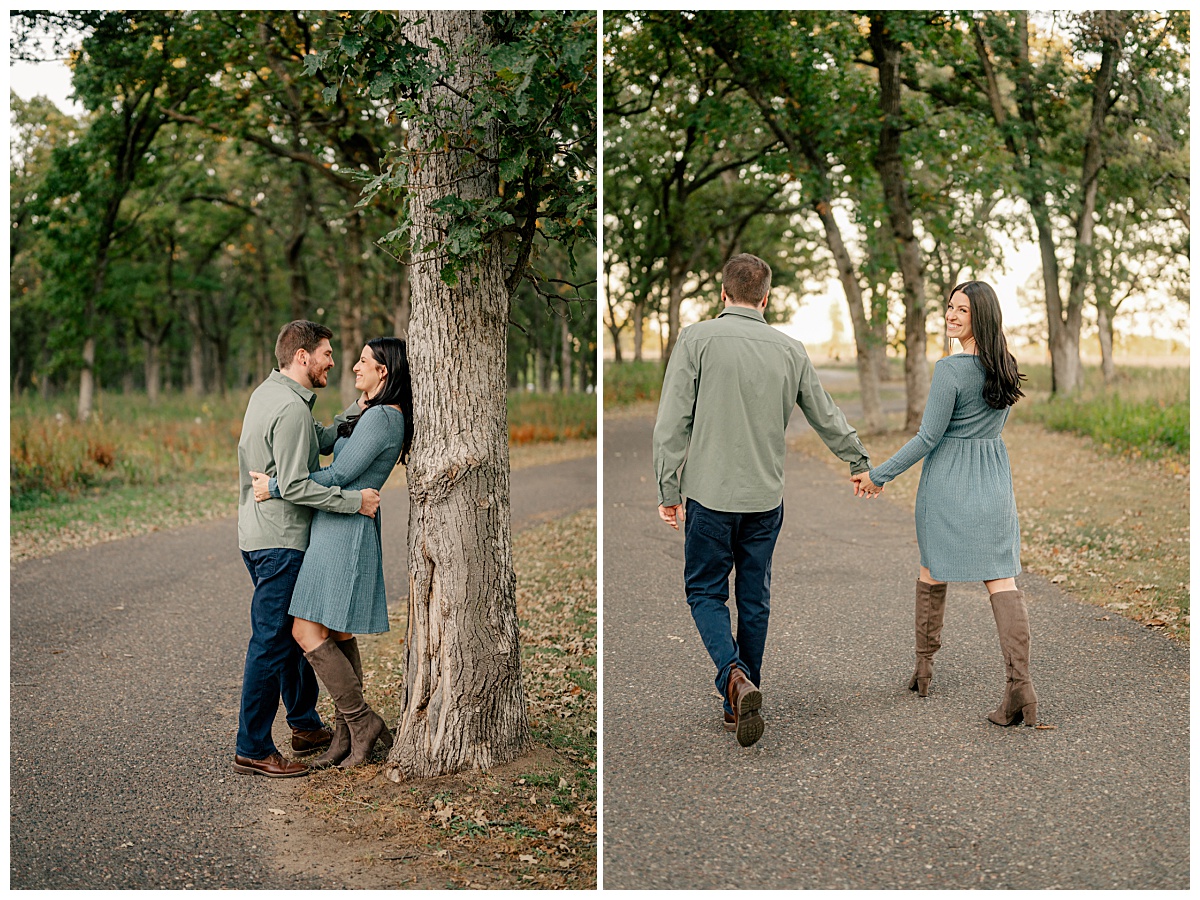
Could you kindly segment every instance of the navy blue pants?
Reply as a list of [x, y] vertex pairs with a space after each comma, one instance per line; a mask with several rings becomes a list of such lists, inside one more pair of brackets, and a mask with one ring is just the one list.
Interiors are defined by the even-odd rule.
[[[689, 498], [686, 504], [685, 525], [685, 586], [687, 601], [700, 636], [717, 670], [715, 685], [725, 699], [725, 712], [732, 713], [726, 690], [728, 679], [734, 666], [741, 668], [756, 686], [760, 685], [762, 660], [766, 642], [770, 607], [771, 560], [783, 519], [783, 505], [767, 512], [733, 513], [711, 510]], [[733, 634], [729, 609], [729, 577], [733, 572], [737, 620], [736, 640]]]
[[271, 732], [281, 697], [290, 727], [302, 730], [314, 730], [323, 727], [315, 708], [318, 695], [318, 684], [315, 674], [292, 636], [293, 618], [288, 612], [294, 587], [304, 556], [304, 551], [278, 548], [241, 552], [254, 586], [251, 610], [252, 631], [245, 662], [236, 753], [249, 759], [264, 759], [277, 751]]

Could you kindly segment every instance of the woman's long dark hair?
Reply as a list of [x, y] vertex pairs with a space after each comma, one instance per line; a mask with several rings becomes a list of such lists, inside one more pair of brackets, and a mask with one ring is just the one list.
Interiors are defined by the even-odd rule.
[[970, 281], [957, 285], [950, 293], [950, 297], [961, 291], [968, 299], [970, 304], [971, 327], [979, 360], [985, 371], [983, 394], [986, 404], [995, 409], [1004, 409], [1012, 406], [1024, 395], [1019, 384], [1026, 376], [1019, 372], [1016, 360], [1009, 351], [1002, 327], [1002, 314], [998, 299], [992, 287], [982, 281]]
[[[367, 401], [366, 409], [381, 405], [397, 405], [405, 417], [404, 439], [398, 462], [407, 464], [414, 431], [412, 408], [412, 392], [411, 377], [405, 340], [393, 337], [380, 337], [368, 341], [367, 345], [371, 350], [376, 362], [387, 368], [387, 375], [379, 392]], [[363, 413], [361, 413], [338, 425], [338, 435], [349, 438]]]

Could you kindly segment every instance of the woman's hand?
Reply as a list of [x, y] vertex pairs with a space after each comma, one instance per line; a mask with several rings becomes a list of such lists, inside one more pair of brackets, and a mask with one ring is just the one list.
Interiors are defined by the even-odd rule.
[[271, 498], [269, 490], [269, 476], [263, 473], [250, 471], [252, 481], [255, 499], [258, 503]]
[[875, 485], [871, 480], [867, 471], [853, 475], [849, 478], [853, 484], [856, 497], [866, 497], [869, 499], [873, 499], [884, 490], [883, 486]]

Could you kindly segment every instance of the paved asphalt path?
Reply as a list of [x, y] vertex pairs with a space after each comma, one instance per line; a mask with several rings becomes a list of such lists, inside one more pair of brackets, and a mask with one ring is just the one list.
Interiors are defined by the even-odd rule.
[[[11, 641], [10, 884], [12, 888], [339, 888], [325, 878], [283, 874], [254, 825], [298, 790], [299, 782], [236, 775], [231, 768], [248, 628], [250, 581], [237, 548], [235, 517], [24, 562], [11, 568]], [[536, 524], [595, 504], [596, 460], [586, 458], [512, 472], [513, 528]], [[400, 486], [383, 492], [385, 575], [391, 600], [407, 593], [407, 492]], [[286, 729], [281, 712], [274, 732], [281, 747]]]
[[1189, 884], [1189, 728], [1188, 651], [1154, 632], [1070, 599], [1042, 578], [1024, 574], [1033, 637], [1032, 671], [1039, 696], [1039, 717], [1056, 729], [998, 728], [983, 718], [1000, 700], [1005, 675], [984, 586], [952, 584], [930, 696], [923, 701], [905, 688], [913, 659], [913, 600], [918, 554], [911, 512], [898, 502], [857, 500], [825, 463], [789, 453], [786, 476], [785, 520], [774, 560], [772, 617], [763, 675], [765, 736], [746, 750], [722, 729], [711, 664], [696, 633], [683, 595], [683, 537], [658, 520], [650, 454], [651, 420], [606, 420], [604, 437], [603, 882], [604, 888], [1187, 888]]

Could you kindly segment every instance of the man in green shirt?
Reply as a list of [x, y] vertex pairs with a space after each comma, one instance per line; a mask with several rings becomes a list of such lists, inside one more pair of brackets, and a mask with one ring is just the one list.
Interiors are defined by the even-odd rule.
[[[783, 469], [786, 450], [785, 429], [797, 403], [811, 426], [835, 455], [849, 463], [852, 475], [869, 469], [869, 458], [856, 433], [820, 383], [803, 345], [766, 324], [764, 316], [771, 280], [770, 266], [755, 256], [740, 253], [724, 266], [722, 296], [726, 308], [715, 318], [683, 329], [666, 368], [653, 440], [653, 462], [658, 486], [660, 519], [678, 530], [685, 495], [685, 590], [695, 624], [717, 669], [716, 686], [724, 697], [724, 723], [743, 747], [753, 745], [762, 735], [760, 676], [769, 615], [771, 560], [783, 517]], [[738, 635], [732, 635], [728, 601], [728, 579], [734, 571]]]
[[[332, 452], [337, 426], [325, 427], [313, 418], [314, 388], [325, 387], [334, 364], [330, 340], [333, 332], [318, 323], [300, 320], [285, 324], [276, 343], [276, 356], [280, 366], [251, 394], [238, 447], [240, 482], [238, 528], [240, 549], [254, 585], [251, 613], [252, 633], [246, 657], [234, 763], [236, 772], [274, 777], [291, 777], [308, 774], [306, 765], [284, 759], [273, 743], [271, 729], [282, 697], [292, 731], [292, 750], [306, 754], [329, 744], [332, 736], [315, 710], [318, 688], [314, 673], [292, 636], [292, 618], [288, 613], [292, 593], [308, 543], [312, 508], [373, 517], [380, 503], [377, 490], [356, 491], [321, 486], [308, 477], [319, 465], [319, 454]], [[283, 502], [256, 503], [250, 471], [264, 472], [277, 478]]]

